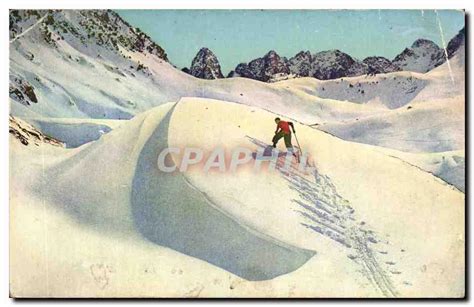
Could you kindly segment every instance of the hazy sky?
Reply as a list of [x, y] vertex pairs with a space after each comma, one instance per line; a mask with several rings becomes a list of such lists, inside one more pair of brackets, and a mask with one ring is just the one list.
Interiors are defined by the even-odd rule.
[[[309, 50], [313, 53], [331, 49], [338, 49], [360, 59], [374, 55], [384, 56], [391, 59], [419, 38], [429, 39], [442, 46], [441, 36], [436, 12], [431, 10], [326, 10], [279, 10], [156, 10], [117, 10], [119, 14], [132, 25], [139, 28], [165, 49], [171, 62], [180, 68], [189, 66], [200, 47], [209, 47], [218, 57], [224, 76], [240, 62], [246, 62], [261, 56], [273, 49], [280, 55], [290, 57], [302, 50]], [[438, 15], [440, 20], [446, 43], [464, 26], [464, 13], [460, 11], [446, 10], [438, 10]]]

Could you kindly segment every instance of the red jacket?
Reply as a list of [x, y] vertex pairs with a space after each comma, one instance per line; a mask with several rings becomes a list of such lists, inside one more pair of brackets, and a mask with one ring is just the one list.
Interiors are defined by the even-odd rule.
[[279, 128], [280, 129], [286, 134], [290, 134], [291, 133], [290, 128], [293, 124], [293, 123], [280, 120], [278, 124], [277, 125], [277, 132]]

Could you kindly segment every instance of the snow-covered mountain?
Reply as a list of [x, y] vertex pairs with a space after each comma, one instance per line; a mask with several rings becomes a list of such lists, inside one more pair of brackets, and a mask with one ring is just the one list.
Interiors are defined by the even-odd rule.
[[[114, 13], [107, 11], [70, 11], [11, 12], [12, 38], [22, 29], [21, 36], [11, 41], [10, 48], [10, 92], [13, 114], [31, 118], [40, 116], [57, 117], [108, 118], [112, 119], [129, 118], [154, 106], [184, 97], [205, 97], [230, 101], [271, 109], [280, 114], [289, 114], [295, 118], [308, 123], [322, 122], [339, 118], [360, 118], [374, 112], [374, 108], [341, 103], [328, 100], [348, 101], [366, 104], [372, 102], [393, 108], [407, 104], [426, 84], [426, 80], [417, 75], [384, 76], [377, 80], [362, 80], [345, 84], [346, 80], [329, 80], [325, 83], [313, 78], [296, 81], [283, 84], [267, 84], [244, 78], [219, 79], [210, 81], [195, 78], [176, 69], [168, 63], [165, 52], [137, 29], [129, 26]], [[286, 69], [286, 63], [293, 63], [290, 67], [300, 67], [310, 74], [308, 62], [297, 63], [299, 58], [314, 61], [314, 56], [307, 52], [288, 60], [271, 51], [264, 58], [242, 65], [242, 72], [255, 78], [273, 80], [295, 77], [295, 69]], [[353, 74], [359, 69], [365, 70], [365, 64], [355, 60], [342, 53], [332, 52], [331, 56], [340, 56], [344, 63], [353, 64], [349, 72]], [[341, 65], [321, 62], [317, 64], [328, 75], [342, 73]], [[108, 33], [104, 39], [105, 24], [104, 20], [111, 20], [120, 31]], [[53, 47], [43, 34], [45, 28], [57, 37]], [[55, 23], [67, 25], [73, 30], [63, 34], [64, 39], [59, 38], [60, 28]], [[393, 86], [382, 86], [382, 81], [394, 79]], [[367, 82], [373, 84], [360, 88]], [[117, 40], [117, 49], [113, 46]]]
[[[55, 10], [10, 10], [10, 37], [11, 43], [27, 33], [31, 30], [39, 31], [38, 41], [44, 41], [54, 48], [58, 47], [60, 41], [65, 40], [87, 54], [98, 55], [93, 53], [92, 47], [101, 46], [105, 49], [117, 54], [121, 54], [122, 52], [119, 47], [124, 48], [129, 51], [147, 52], [160, 58], [167, 61], [167, 56], [163, 49], [137, 28], [132, 27], [114, 12], [110, 10], [76, 10], [72, 11], [64, 10], [59, 11]], [[34, 58], [34, 54], [30, 54]]]
[[[152, 75], [148, 67], [138, 59], [132, 59], [131, 53], [160, 62], [167, 63], [167, 56], [163, 49], [138, 29], [131, 27], [113, 11], [83, 10], [43, 11], [23, 11], [11, 10], [10, 15], [10, 97], [12, 101], [12, 114], [32, 117], [38, 114], [52, 117], [130, 118], [136, 113], [155, 105], [154, 97], [160, 96], [155, 90], [151, 91]], [[132, 97], [129, 94], [131, 89], [137, 90], [138, 94]]]
[[[291, 117], [307, 124], [328, 125], [360, 121], [378, 114], [393, 116], [391, 111], [405, 106], [414, 100], [434, 100], [434, 96], [425, 97], [426, 93], [438, 93], [436, 100], [457, 96], [461, 91], [452, 86], [448, 70], [428, 76], [407, 72], [396, 72], [369, 77], [363, 76], [321, 81], [314, 78], [301, 78], [268, 84], [244, 78], [205, 80], [195, 78], [176, 69], [166, 61], [165, 52], [160, 48], [136, 48], [132, 46], [157, 46], [138, 31], [123, 23], [115, 13], [104, 11], [48, 11], [35, 14], [21, 11], [17, 14], [12, 12], [13, 20], [19, 16], [24, 16], [19, 24], [13, 23], [12, 29], [22, 29], [24, 34], [11, 42], [10, 91], [12, 115], [35, 119], [39, 117], [115, 119], [130, 118], [154, 106], [185, 97], [204, 97], [240, 103], [258, 107]], [[260, 60], [251, 62], [250, 66], [261, 79], [268, 78], [276, 71], [282, 72], [284, 76], [291, 76], [296, 71], [284, 70], [285, 63], [293, 63], [293, 67], [315, 68], [304, 64], [316, 62], [321, 71], [327, 76], [343, 73], [346, 68], [353, 72], [366, 65], [340, 52], [335, 51], [314, 56], [308, 52], [302, 53], [288, 61], [272, 51]], [[84, 133], [75, 133], [68, 146], [76, 146], [100, 137], [99, 130], [108, 131], [100, 125], [88, 125]], [[440, 117], [429, 123], [438, 125], [438, 136], [455, 131], [457, 136], [464, 132], [462, 124], [453, 124], [448, 117]], [[90, 28], [99, 29], [103, 19], [116, 21], [122, 34], [109, 33], [108, 43], [100, 43], [103, 35]], [[417, 152], [429, 149], [426, 142], [410, 142], [409, 146], [400, 146], [400, 140], [396, 139], [377, 144], [396, 149], [406, 149]], [[463, 143], [459, 138], [438, 148], [437, 150], [459, 150]], [[57, 26], [45, 24], [56, 21], [74, 30], [64, 34], [64, 39], [59, 38]], [[355, 138], [340, 129], [327, 129], [343, 138], [371, 143], [369, 139]], [[51, 45], [42, 35], [44, 27], [55, 33], [55, 45]], [[407, 121], [407, 130], [425, 121], [421, 120]], [[340, 58], [344, 66], [336, 65], [328, 59]], [[460, 63], [457, 75], [461, 75], [464, 65]], [[110, 41], [117, 38], [117, 49]], [[44, 129], [55, 126], [43, 124]], [[378, 58], [376, 63], [387, 63]], [[147, 43], [137, 43], [143, 38]], [[124, 48], [119, 41], [125, 42]], [[130, 36], [127, 40], [121, 36]]]
[[213, 79], [224, 78], [223, 73], [222, 75], [221, 68], [219, 62], [217, 58], [213, 52], [207, 48], [201, 48], [193, 60], [190, 69], [184, 67], [183, 71], [188, 73], [198, 78], [203, 79]]
[[464, 48], [465, 40], [465, 31], [463, 27], [456, 36], [454, 36], [448, 43], [446, 47], [446, 52], [432, 41], [424, 39], [418, 39], [412, 44], [411, 48], [407, 48], [401, 53], [395, 57], [392, 63], [404, 70], [419, 72], [425, 73], [446, 62], [446, 53], [450, 59], [460, 48]]
[[401, 53], [394, 58], [393, 64], [399, 67], [403, 70], [418, 72], [424, 73], [436, 67], [445, 62], [445, 57], [444, 50], [442, 49], [432, 41], [424, 39], [418, 39], [412, 44], [411, 48], [407, 48]]
[[[166, 53], [139, 30], [128, 25], [112, 11], [89, 11], [63, 10], [65, 11], [12, 12], [10, 54], [10, 98], [12, 115], [31, 118], [44, 117], [71, 118], [128, 119], [155, 106], [185, 97], [207, 97], [257, 106], [280, 113], [292, 114], [301, 120], [311, 122], [318, 118], [332, 118], [335, 113], [326, 111], [338, 108], [338, 117], [353, 116], [354, 111], [358, 113], [370, 112], [368, 108], [348, 106], [346, 112], [326, 101], [311, 95], [296, 95], [292, 88], [283, 91], [277, 86], [244, 78], [201, 80], [180, 71], [167, 62]], [[282, 69], [281, 58], [271, 52], [265, 59], [266, 70], [258, 72], [262, 78], [275, 78], [273, 73]]]
[[[361, 76], [322, 81], [312, 78], [301, 78], [268, 84], [245, 78], [202, 80], [181, 72], [168, 63], [165, 52], [137, 30], [124, 23], [115, 13], [107, 11], [40, 11], [36, 13], [21, 11], [17, 13], [12, 12], [11, 37], [10, 93], [12, 114], [27, 118], [49, 117], [66, 118], [127, 119], [155, 106], [184, 97], [204, 97], [240, 103], [258, 107], [291, 117], [307, 124], [329, 125], [344, 122], [359, 121], [378, 114], [391, 114], [399, 108], [405, 107], [415, 99], [431, 101], [436, 97], [426, 94], [436, 92], [438, 100], [458, 96], [460, 92], [451, 83], [448, 71], [427, 75], [405, 72], [394, 72], [373, 77]], [[280, 72], [283, 79], [293, 76], [298, 67], [312, 74], [316, 66], [324, 78], [365, 70], [368, 65], [338, 51], [331, 51], [313, 55], [304, 51], [288, 61], [272, 51], [260, 59], [244, 65], [250, 74], [262, 79], [275, 80], [274, 72]], [[395, 149], [408, 148], [412, 151], [423, 151], [428, 148], [421, 142], [401, 147], [399, 142], [391, 141], [382, 144]], [[83, 140], [73, 139], [70, 144], [81, 144], [96, 138], [101, 135], [96, 132], [77, 134], [86, 136]], [[437, 150], [459, 150], [463, 141], [457, 140], [441, 147]], [[434, 121], [441, 131], [450, 128], [452, 124], [443, 125], [449, 118], [440, 118]], [[100, 28], [117, 27], [117, 33], [108, 33], [105, 40]], [[45, 37], [43, 29], [48, 29], [55, 38], [53, 46]], [[354, 137], [335, 129], [331, 132], [350, 140]], [[384, 59], [376, 58], [372, 62], [382, 66], [387, 65], [392, 69]], [[455, 124], [456, 135], [463, 132], [463, 125]], [[461, 75], [464, 65], [460, 63], [457, 75]], [[424, 121], [406, 122], [410, 127]], [[62, 31], [59, 24], [72, 30]], [[343, 65], [335, 64], [334, 59], [338, 59]], [[111, 41], [118, 41], [116, 49]], [[284, 69], [289, 62], [292, 69]], [[104, 20], [115, 21], [104, 24]]]

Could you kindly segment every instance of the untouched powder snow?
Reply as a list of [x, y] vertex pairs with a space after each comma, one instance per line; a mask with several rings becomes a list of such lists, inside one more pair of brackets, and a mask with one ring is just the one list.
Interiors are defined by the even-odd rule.
[[[293, 167], [287, 172], [281, 169], [254, 172], [249, 164], [233, 174], [215, 172], [203, 173], [197, 163], [182, 173], [164, 174], [157, 169], [157, 157], [161, 148], [191, 146], [207, 150], [219, 146], [229, 150], [237, 146], [246, 147], [255, 153], [269, 145], [274, 127], [274, 114], [254, 107], [203, 98], [184, 98], [176, 103], [168, 103], [139, 115], [93, 142], [74, 149], [54, 148], [46, 144], [32, 148], [23, 146], [12, 138], [11, 172], [17, 174], [11, 178], [12, 218], [12, 238], [20, 244], [12, 245], [12, 293], [23, 296], [22, 289], [35, 288], [40, 295], [66, 296], [139, 296], [143, 295], [198, 296], [218, 293], [222, 296], [255, 296], [276, 293], [287, 296], [370, 296], [401, 297], [464, 296], [464, 194], [420, 169], [365, 145], [344, 141], [304, 125], [296, 124], [298, 140], [316, 167], [316, 172], [301, 172]], [[181, 162], [181, 154], [172, 154], [166, 161], [172, 165]], [[182, 275], [186, 275], [186, 283], [176, 288]], [[132, 276], [137, 282], [130, 284], [124, 276]], [[39, 286], [37, 280], [48, 280]]]

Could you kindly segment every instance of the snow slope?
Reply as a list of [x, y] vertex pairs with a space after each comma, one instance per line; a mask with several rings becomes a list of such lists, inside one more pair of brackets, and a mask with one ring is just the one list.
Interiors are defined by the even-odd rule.
[[450, 66], [446, 63], [422, 76], [427, 84], [411, 101], [406, 107], [360, 119], [330, 123], [320, 126], [323, 130], [347, 140], [387, 147], [410, 152], [437, 152], [457, 150], [464, 150], [465, 128], [464, 64], [464, 50], [460, 50], [450, 61]]
[[409, 152], [438, 152], [464, 149], [464, 140], [465, 136], [464, 121], [464, 100], [449, 99], [442, 102], [418, 105], [377, 116], [368, 117], [361, 119], [323, 125], [321, 129], [344, 139], [369, 144], [386, 147]]
[[408, 104], [400, 108], [362, 118], [324, 123], [317, 128], [347, 140], [395, 149], [392, 154], [433, 174], [464, 191], [465, 187], [465, 164], [464, 160], [465, 138], [465, 61], [464, 49], [460, 48], [450, 60], [444, 64], [423, 75], [419, 74], [420, 80], [424, 80], [425, 86], [417, 92]]
[[379, 148], [377, 149], [391, 156], [396, 157], [412, 165], [416, 166], [425, 171], [429, 172], [450, 184], [453, 185], [463, 192], [465, 192], [465, 173], [466, 169], [465, 160], [465, 155], [464, 150], [452, 151], [436, 153], [409, 153], [383, 148]]
[[[355, 108], [350, 106], [348, 111], [334, 107], [326, 101], [315, 96], [296, 93], [290, 88], [275, 87], [261, 82], [245, 79], [209, 81], [200, 80], [178, 70], [165, 60], [146, 49], [138, 50], [125, 46], [119, 40], [116, 44], [117, 50], [103, 44], [97, 34], [91, 34], [84, 23], [96, 22], [101, 26], [102, 20], [82, 11], [65, 10], [47, 13], [61, 27], [65, 23], [71, 30], [60, 32], [49, 23], [49, 17], [31, 26], [27, 25], [29, 30], [10, 43], [10, 78], [14, 84], [18, 80], [31, 85], [38, 101], [27, 104], [11, 95], [11, 114], [25, 118], [52, 117], [67, 118], [128, 119], [152, 107], [187, 96], [212, 98], [258, 106], [280, 113], [293, 115], [300, 120], [313, 121], [317, 118], [334, 118], [336, 112], [340, 118], [349, 117], [372, 111], [363, 107]], [[119, 24], [119, 31], [132, 38], [138, 35], [138, 30]], [[51, 37], [46, 40], [44, 31], [49, 31]]]
[[[301, 172], [296, 169], [255, 172], [247, 166], [232, 174], [215, 172], [202, 173], [197, 164], [183, 173], [163, 174], [155, 166], [160, 148], [192, 146], [208, 149], [221, 146], [227, 151], [240, 145], [255, 152], [269, 144], [268, 134], [274, 127], [273, 114], [254, 107], [207, 99], [187, 98], [148, 111], [102, 136], [99, 140], [74, 149], [53, 148], [46, 145], [34, 149], [25, 147], [12, 138], [11, 171], [15, 173], [11, 183], [12, 215], [12, 245], [12, 293], [19, 295], [127, 296], [151, 295], [156, 296], [270, 296], [276, 293], [289, 296], [425, 296], [460, 297], [464, 292], [464, 194], [425, 172], [364, 145], [344, 141], [317, 130], [297, 124], [298, 140], [310, 154], [318, 172]], [[180, 154], [174, 154], [166, 161], [171, 165], [180, 162]], [[167, 284], [156, 287], [157, 276]], [[122, 276], [132, 276], [136, 282], [130, 283]], [[175, 287], [186, 274], [185, 284]], [[45, 285], [36, 280], [48, 280]]]
[[[38, 103], [27, 106], [11, 100], [11, 114], [23, 117], [55, 117], [127, 119], [154, 106], [170, 101], [176, 101], [185, 96], [206, 97], [259, 106], [279, 113], [292, 114], [296, 118], [310, 122], [318, 118], [333, 118], [336, 111], [340, 117], [350, 117], [372, 111], [366, 108], [349, 106], [347, 111], [333, 106], [325, 100], [311, 95], [296, 93], [290, 88], [277, 87], [257, 81], [241, 78], [214, 81], [200, 80], [181, 72], [159, 58], [135, 52], [123, 53], [131, 57], [132, 63], [142, 63], [149, 68], [151, 76], [135, 72], [127, 71], [128, 63], [117, 57], [115, 61], [106, 60], [104, 56], [97, 58], [86, 55], [68, 45], [66, 40], [58, 42], [59, 48], [55, 50], [34, 41], [27, 41], [27, 35], [11, 45], [11, 69], [14, 75], [27, 80], [34, 86]], [[36, 55], [33, 63], [19, 52], [24, 49]]]
[[32, 118], [28, 118], [28, 122], [32, 123], [34, 126], [39, 128], [45, 134], [61, 141], [69, 148], [74, 148], [99, 139], [104, 134], [120, 126], [120, 125], [126, 121], [120, 120], [79, 119], [65, 118], [66, 119], [54, 118], [40, 118], [36, 119]]
[[395, 73], [381, 74], [374, 76], [362, 76], [323, 81], [315, 81], [310, 78], [303, 78], [286, 81], [279, 84], [281, 86], [286, 86], [303, 91], [310, 95], [314, 95], [318, 97], [351, 103], [368, 104], [374, 107], [381, 107], [386, 110], [395, 109], [403, 106], [410, 102], [426, 85], [427, 83], [422, 74], [407, 72], [393, 72]]

